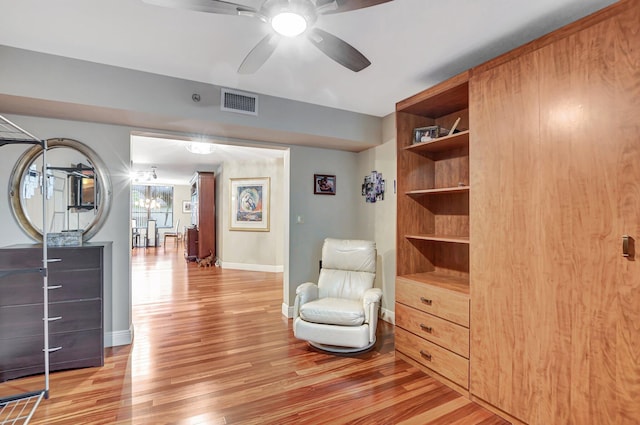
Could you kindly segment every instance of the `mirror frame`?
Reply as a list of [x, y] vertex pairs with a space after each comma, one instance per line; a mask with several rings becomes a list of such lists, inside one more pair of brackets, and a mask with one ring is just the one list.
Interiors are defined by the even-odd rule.
[[[112, 185], [106, 166], [95, 152], [86, 145], [76, 140], [65, 138], [54, 138], [46, 140], [48, 150], [64, 147], [73, 149], [85, 156], [94, 168], [99, 182], [98, 205], [96, 217], [83, 232], [83, 241], [88, 241], [97, 233], [104, 224], [110, 210], [112, 195]], [[41, 145], [35, 145], [25, 152], [17, 161], [12, 171], [9, 192], [11, 211], [23, 231], [37, 242], [43, 242], [42, 232], [34, 226], [24, 210], [21, 197], [21, 184], [25, 173], [36, 158], [42, 153], [43, 149]]]

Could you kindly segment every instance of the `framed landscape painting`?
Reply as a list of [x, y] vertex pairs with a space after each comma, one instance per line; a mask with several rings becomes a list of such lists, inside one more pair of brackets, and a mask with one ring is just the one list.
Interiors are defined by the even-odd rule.
[[269, 231], [269, 219], [270, 177], [260, 177], [258, 178], [234, 178], [230, 179], [230, 198], [231, 211], [230, 230], [251, 231]]

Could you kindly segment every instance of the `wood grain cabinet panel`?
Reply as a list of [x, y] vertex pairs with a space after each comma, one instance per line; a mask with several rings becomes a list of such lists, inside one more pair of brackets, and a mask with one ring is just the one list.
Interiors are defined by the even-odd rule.
[[195, 208], [194, 214], [197, 231], [196, 246], [195, 245], [197, 260], [211, 255], [216, 258], [216, 228], [215, 175], [213, 172], [197, 172], [191, 180], [192, 208]]
[[461, 325], [469, 328], [469, 297], [463, 294], [459, 294], [452, 291], [431, 285], [427, 285], [404, 278], [398, 277], [396, 280], [396, 301], [403, 304]]
[[622, 256], [622, 235], [640, 238], [640, 49], [640, 2], [623, 1], [544, 40], [539, 47], [475, 71], [470, 83], [470, 105], [473, 136], [470, 162], [472, 190], [470, 194], [472, 239], [471, 264], [471, 363], [470, 389], [472, 396], [524, 423], [535, 425], [594, 424], [640, 424], [640, 263], [637, 259]]
[[[63, 347], [50, 354], [50, 371], [82, 367], [100, 366], [104, 365], [103, 291], [104, 267], [103, 262], [104, 248], [101, 244], [78, 247], [49, 248], [49, 258], [60, 258], [60, 262], [50, 263], [49, 274], [49, 347]], [[42, 249], [34, 244], [0, 248], [0, 318], [0, 381], [44, 372], [43, 348], [44, 344], [42, 274], [38, 271], [14, 273], [5, 271], [24, 270], [33, 266], [40, 267]]]
[[469, 329], [427, 313], [411, 308], [397, 302], [395, 311], [396, 315], [396, 326], [400, 327], [431, 342], [456, 353], [466, 358], [469, 358]]
[[395, 339], [396, 349], [429, 369], [446, 378], [463, 388], [469, 388], [469, 363], [467, 359], [400, 328], [396, 328], [395, 333]]

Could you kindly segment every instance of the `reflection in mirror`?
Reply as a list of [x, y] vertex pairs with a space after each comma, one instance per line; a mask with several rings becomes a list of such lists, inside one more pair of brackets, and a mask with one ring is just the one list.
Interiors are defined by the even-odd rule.
[[32, 237], [37, 240], [42, 241], [43, 209], [43, 194], [47, 200], [45, 223], [47, 232], [54, 233], [79, 230], [83, 232], [83, 239], [87, 240], [96, 233], [102, 223], [101, 218], [106, 218], [105, 210], [109, 208], [110, 188], [110, 181], [100, 160], [92, 150], [79, 142], [69, 139], [53, 139], [48, 141], [47, 164], [43, 167], [42, 147], [34, 146], [21, 157], [14, 169], [11, 194], [11, 203], [13, 212], [22, 228]]

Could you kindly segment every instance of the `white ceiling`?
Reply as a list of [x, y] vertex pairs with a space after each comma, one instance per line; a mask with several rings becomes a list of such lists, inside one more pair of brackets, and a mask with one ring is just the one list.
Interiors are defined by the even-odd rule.
[[[135, 0], [0, 0], [0, 44], [20, 48], [175, 77], [378, 116], [385, 116], [395, 110], [395, 103], [436, 83], [540, 36], [614, 2], [605, 0], [397, 0], [360, 10], [319, 17], [316, 26], [345, 40], [364, 54], [373, 64], [357, 74], [332, 61], [305, 39], [284, 40], [271, 57], [254, 75], [239, 75], [236, 71], [246, 55], [270, 29], [257, 19], [157, 7]], [[245, 160], [260, 156], [282, 156], [283, 152], [220, 145], [216, 153], [201, 158], [184, 150], [185, 142], [134, 136], [132, 146], [133, 171], [157, 166], [158, 183], [185, 184], [195, 170], [213, 170], [221, 160]], [[259, 8], [263, 0], [236, 0], [240, 4]]]
[[214, 145], [214, 151], [209, 154], [193, 154], [186, 149], [188, 142], [186, 141], [139, 135], [133, 135], [131, 145], [132, 177], [139, 171], [150, 171], [152, 167], [156, 168], [157, 179], [140, 182], [145, 183], [179, 185], [184, 185], [188, 184], [195, 171], [216, 171], [217, 166], [226, 161], [241, 161], [262, 160], [266, 158], [284, 158], [285, 150], [271, 149], [223, 144], [214, 140], [204, 140], [200, 143], [209, 143]]
[[[448, 77], [511, 49], [613, 2], [606, 0], [397, 0], [368, 8], [339, 14], [320, 16], [316, 26], [332, 33], [350, 43], [368, 57], [372, 65], [357, 74], [331, 61], [305, 39], [286, 40], [258, 72], [252, 75], [238, 75], [236, 71], [245, 56], [269, 30], [268, 26], [257, 19], [157, 7], [135, 0], [0, 0], [0, 44], [176, 77], [379, 116], [393, 112], [396, 102]], [[238, 3], [258, 8], [263, 0], [237, 0]]]

